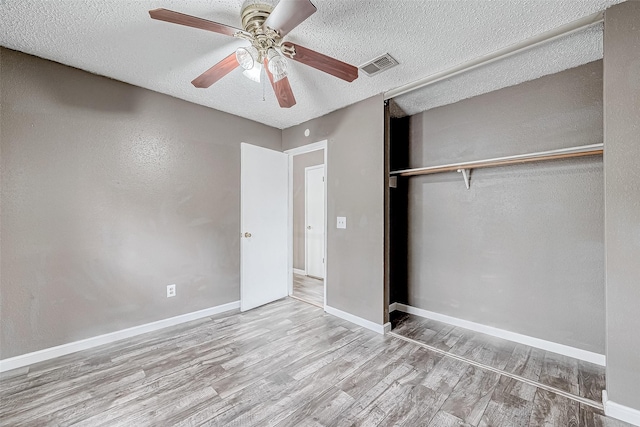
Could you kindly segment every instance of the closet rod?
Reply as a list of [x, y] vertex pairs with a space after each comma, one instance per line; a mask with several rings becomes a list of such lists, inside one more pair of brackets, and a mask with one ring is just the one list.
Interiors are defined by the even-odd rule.
[[495, 158], [476, 161], [465, 162], [434, 166], [400, 170], [391, 172], [391, 175], [408, 176], [422, 175], [453, 171], [461, 169], [473, 169], [526, 163], [540, 161], [589, 156], [598, 155], [602, 155], [603, 151], [603, 143], [567, 148], [546, 151], [533, 153], [509, 156]]
[[524, 52], [535, 47], [569, 35], [581, 30], [603, 22], [604, 12], [598, 12], [542, 33], [538, 35], [466, 62], [410, 83], [388, 91], [383, 94], [384, 101], [430, 85], [438, 82], [472, 70], [499, 60], [505, 59], [513, 55]]

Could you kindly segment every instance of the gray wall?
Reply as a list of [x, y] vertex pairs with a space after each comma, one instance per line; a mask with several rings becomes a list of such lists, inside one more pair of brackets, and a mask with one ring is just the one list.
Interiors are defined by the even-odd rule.
[[293, 239], [293, 268], [305, 270], [305, 187], [305, 168], [311, 166], [322, 165], [324, 162], [324, 149], [293, 156], [293, 230], [294, 234]]
[[[603, 214], [603, 177], [601, 157], [474, 170], [471, 175], [471, 189], [466, 190], [461, 174], [449, 173], [415, 177], [403, 180], [400, 185], [408, 185], [408, 266], [407, 301], [399, 301], [424, 309], [515, 332], [603, 354], [605, 349]], [[598, 61], [580, 67], [415, 115], [410, 120], [409, 160], [411, 167], [436, 165], [602, 142], [602, 62]]]
[[[0, 51], [2, 109], [1, 114], [1, 280], [1, 359], [239, 300], [239, 235], [240, 141], [281, 149], [280, 130], [24, 54], [4, 49]], [[177, 297], [166, 299], [166, 284], [177, 283]]]
[[[327, 305], [379, 324], [383, 322], [384, 310], [383, 303], [384, 200], [384, 109], [382, 96], [376, 96], [317, 119], [283, 130], [283, 150], [289, 149], [326, 139], [328, 143], [326, 169], [328, 210], [327, 259]], [[347, 229], [336, 229], [336, 216], [347, 216]], [[311, 136], [305, 138], [304, 131], [308, 127]]]
[[640, 321], [640, 172], [638, 165], [640, 153], [640, 2], [626, 2], [607, 10], [605, 16], [604, 53], [604, 93], [605, 153], [604, 157], [605, 189], [606, 294], [607, 308], [607, 388], [609, 400], [640, 411], [640, 335], [638, 328]]

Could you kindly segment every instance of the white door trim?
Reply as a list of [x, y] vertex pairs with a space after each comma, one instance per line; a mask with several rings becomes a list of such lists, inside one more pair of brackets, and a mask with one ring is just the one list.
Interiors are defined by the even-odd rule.
[[[308, 171], [318, 169], [322, 169], [324, 173], [325, 167], [323, 163], [322, 165], [317, 165], [313, 166], [305, 167], [305, 271], [308, 272], [309, 270], [308, 242], [307, 235], [307, 218], [308, 214], [307, 207], [307, 199], [308, 195], [307, 188], [307, 175]], [[324, 221], [324, 228], [325, 228], [324, 232], [326, 233], [326, 221]], [[323, 257], [325, 256], [324, 249], [323, 251]], [[326, 240], [322, 243], [326, 244]], [[326, 203], [326, 198], [323, 202]], [[323, 181], [324, 183], [324, 176]], [[326, 215], [326, 208], [325, 213]]]
[[324, 256], [325, 260], [324, 267], [324, 305], [325, 312], [327, 307], [327, 266], [329, 261], [327, 255], [327, 237], [328, 233], [327, 203], [327, 185], [329, 178], [329, 172], [327, 160], [328, 158], [328, 140], [321, 141], [284, 151], [289, 157], [289, 207], [288, 230], [288, 250], [289, 254], [288, 259], [289, 266], [288, 271], [288, 292], [290, 296], [293, 292], [293, 160], [294, 156], [324, 149], [325, 182], [324, 180], [324, 201], [325, 217]]
[[[318, 142], [312, 143], [298, 147], [283, 151], [283, 152], [292, 156], [308, 153], [314, 151], [322, 150], [327, 148], [327, 140], [323, 140]], [[325, 159], [326, 161], [326, 154]]]

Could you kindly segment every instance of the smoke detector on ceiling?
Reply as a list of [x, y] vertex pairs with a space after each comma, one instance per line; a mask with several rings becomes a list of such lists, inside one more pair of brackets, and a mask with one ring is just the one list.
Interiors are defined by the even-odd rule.
[[386, 53], [364, 64], [359, 67], [365, 74], [371, 77], [389, 69], [399, 64], [390, 54]]

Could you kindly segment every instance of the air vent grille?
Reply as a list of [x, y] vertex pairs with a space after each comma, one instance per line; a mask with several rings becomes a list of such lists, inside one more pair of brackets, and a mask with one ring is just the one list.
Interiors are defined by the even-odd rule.
[[366, 63], [359, 67], [363, 72], [369, 76], [373, 76], [382, 72], [399, 64], [390, 54], [386, 53]]

